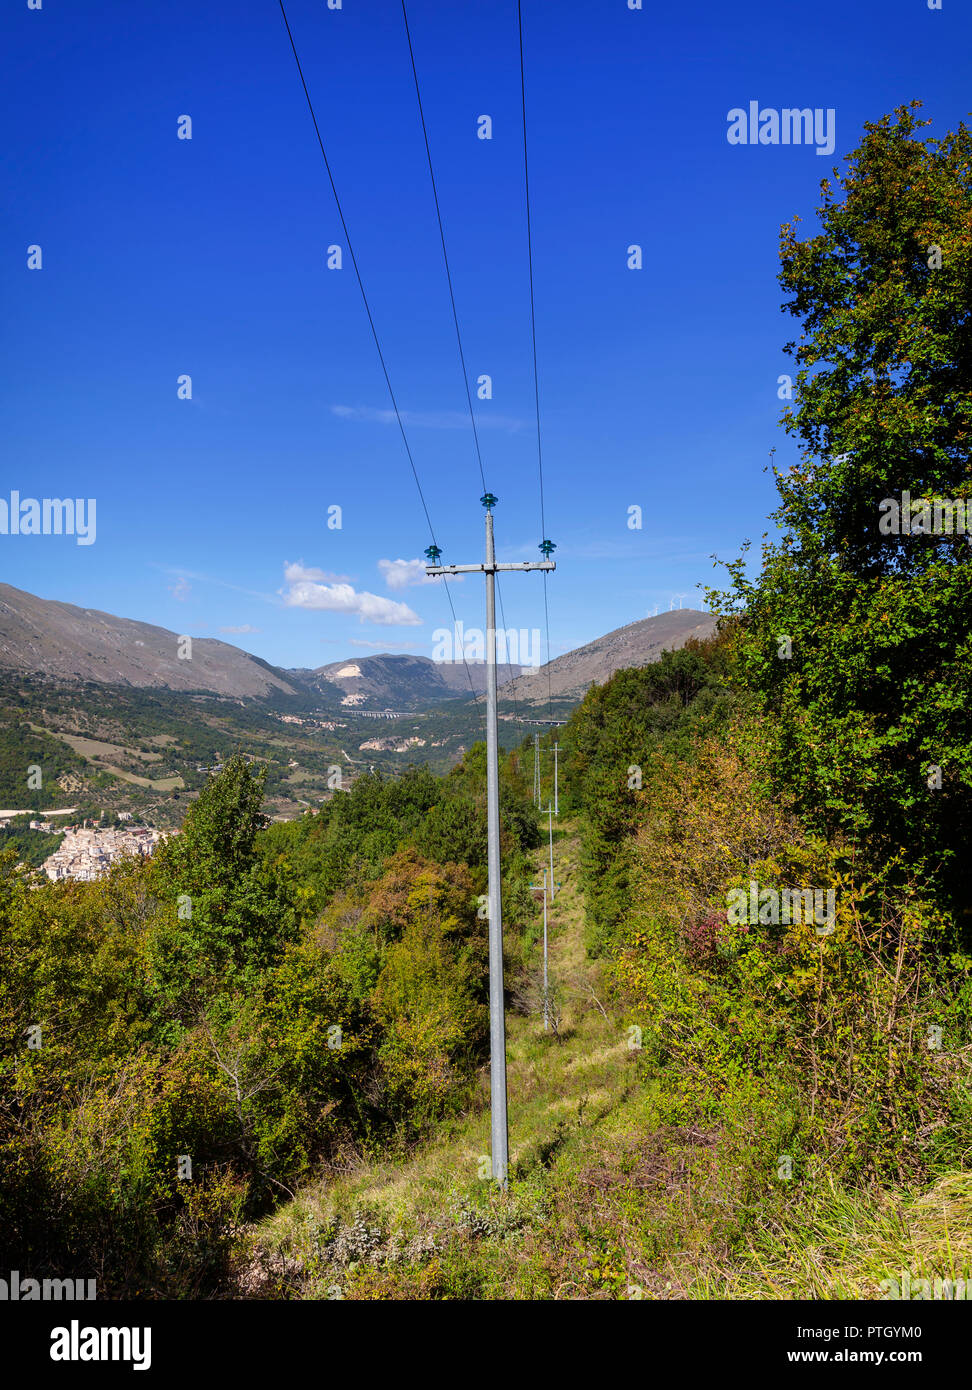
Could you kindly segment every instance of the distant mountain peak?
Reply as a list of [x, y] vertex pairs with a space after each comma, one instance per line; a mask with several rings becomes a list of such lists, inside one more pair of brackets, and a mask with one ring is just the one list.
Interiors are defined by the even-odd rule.
[[[326, 698], [337, 690], [341, 692], [341, 703], [364, 711], [388, 708], [405, 711], [485, 691], [486, 668], [483, 662], [439, 662], [425, 656], [383, 653], [350, 661], [340, 661], [300, 673], [301, 678]], [[525, 669], [514, 665], [511, 669], [516, 673]]]

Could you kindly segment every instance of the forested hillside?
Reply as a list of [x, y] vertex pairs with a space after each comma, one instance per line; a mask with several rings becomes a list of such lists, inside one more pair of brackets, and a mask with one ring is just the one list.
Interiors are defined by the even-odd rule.
[[[214, 777], [189, 812], [182, 832], [146, 863], [126, 863], [100, 883], [37, 883], [8, 850], [2, 858], [0, 1024], [3, 1034], [0, 1195], [3, 1258], [53, 1270], [82, 1267], [96, 1272], [108, 1297], [144, 1292], [178, 1297], [214, 1289], [238, 1225], [296, 1189], [309, 1174], [366, 1152], [400, 1150], [463, 1104], [482, 1058], [485, 1029], [484, 811], [481, 750], [444, 782], [419, 769], [392, 783], [367, 776], [316, 816], [266, 829], [261, 813], [262, 779], [241, 756]], [[523, 885], [525, 852], [538, 843], [537, 818], [511, 778], [503, 791], [508, 905], [513, 924], [534, 910]]]
[[[910, 107], [871, 126], [841, 185], [825, 185], [819, 230], [804, 240], [783, 228], [780, 278], [799, 326], [797, 403], [783, 415], [804, 456], [776, 477], [781, 502], [756, 575], [739, 557], [710, 596], [718, 631], [592, 688], [564, 726], [542, 740], [546, 807], [552, 739], [560, 741], [560, 816], [550, 831], [532, 799], [532, 735], [500, 761], [505, 960], [510, 1064], [510, 1185], [489, 1181], [485, 747], [477, 743], [449, 774], [364, 775], [317, 811], [268, 825], [263, 771], [240, 753], [207, 780], [181, 827], [149, 860], [119, 864], [102, 881], [50, 883], [0, 849], [0, 1264], [98, 1278], [100, 1297], [395, 1298], [882, 1298], [904, 1270], [917, 1281], [972, 1279], [972, 920], [967, 863], [972, 811], [972, 562], [966, 534], [880, 531], [881, 504], [890, 496], [971, 496], [972, 139], [968, 131], [931, 142]], [[550, 983], [545, 1027], [538, 881], [551, 855], [557, 892], [549, 905]]]
[[[723, 616], [718, 635], [592, 690], [561, 733], [563, 806], [579, 834], [589, 995], [577, 997], [575, 968], [558, 970], [566, 1022], [555, 1043], [573, 1054], [559, 1067], [534, 1016], [511, 1036], [530, 1145], [521, 1148], [507, 1205], [476, 1185], [471, 1171], [483, 1124], [471, 1123], [463, 1161], [450, 1149], [452, 1185], [479, 1214], [448, 1226], [431, 1215], [451, 1182], [433, 1161], [311, 1195], [288, 1222], [265, 1231], [264, 1267], [313, 1296], [335, 1279], [348, 1297], [883, 1297], [904, 1277], [937, 1285], [972, 1275], [972, 1103], [972, 953], [967, 848], [972, 792], [970, 709], [972, 572], [964, 529], [881, 526], [891, 498], [968, 499], [972, 389], [967, 331], [972, 265], [972, 147], [966, 127], [941, 141], [925, 140], [913, 106], [871, 125], [843, 180], [825, 184], [819, 231], [801, 242], [793, 225], [782, 228], [780, 279], [803, 335], [788, 346], [796, 361], [797, 402], [782, 419], [804, 450], [798, 466], [777, 472], [779, 539], [766, 539], [757, 578], [740, 557], [709, 604]], [[539, 1069], [563, 1089], [546, 1093], [541, 1140], [530, 1105]], [[555, 927], [556, 952], [576, 966], [577, 926]], [[431, 1229], [424, 1257], [401, 1256], [421, 1242]], [[355, 1257], [341, 1253], [363, 1228]], [[914, 502], [915, 520], [934, 509]]]

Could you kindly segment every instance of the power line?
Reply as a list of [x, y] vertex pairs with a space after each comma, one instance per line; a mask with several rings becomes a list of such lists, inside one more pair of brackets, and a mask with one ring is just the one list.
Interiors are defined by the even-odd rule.
[[[522, 19], [522, 0], [518, 0], [517, 7], [520, 63], [526, 220], [528, 251], [529, 282], [533, 368], [534, 374], [541, 526], [542, 541], [546, 539], [543, 468], [539, 392], [532, 243], [532, 227], [529, 181], [524, 55]], [[546, 577], [544, 572], [544, 604], [547, 652], [548, 715], [552, 717], [552, 699], [550, 662], [551, 658], [548, 599]]]
[[[426, 519], [433, 545], [438, 545], [426, 501], [393, 388], [357, 260], [313, 105], [303, 72], [283, 0], [278, 0], [280, 9], [320, 149], [372, 334], [415, 483]], [[446, 580], [445, 588], [453, 620], [453, 633], [457, 630], [458, 622], [451, 593]], [[462, 657], [473, 698], [477, 698], [471, 674], [463, 650]]]
[[[520, 725], [521, 731], [524, 727], [520, 714], [516, 694], [516, 681], [518, 677], [514, 675], [509, 653], [509, 644], [507, 640], [506, 645], [507, 665], [510, 676], [511, 695], [514, 706], [514, 721]], [[505, 616], [502, 594], [497, 575], [497, 593], [505, 633], [509, 631]]]
[[283, 1], [278, 1], [319, 145], [342, 227], [388, 390], [433, 542], [437, 543], [430, 516], [407, 437], [378, 336], [374, 320], [331, 169], [312, 102], [304, 76]]
[[544, 606], [547, 653], [548, 716], [552, 719], [552, 679], [550, 665], [552, 658], [551, 654], [550, 639], [548, 596], [546, 580], [546, 573], [543, 577], [544, 585]]
[[492, 508], [498, 500], [487, 489], [462, 346], [461, 335], [421, 96], [404, 0], [402, 5], [437, 214], [463, 374], [484, 493], [481, 500], [486, 510], [486, 548], [484, 564], [440, 567], [435, 545], [427, 552], [431, 562], [426, 571], [431, 574], [482, 572], [485, 578], [487, 633], [486, 770], [487, 792], [489, 982], [491, 1175], [503, 1188], [507, 1187], [508, 1161], [507, 1069], [505, 1022], [497, 709], [495, 595], [498, 571], [549, 571], [556, 567], [549, 554], [553, 547], [544, 535], [541, 545], [543, 561], [496, 564]]
[[472, 402], [455, 297], [444, 232], [443, 222], [435, 178], [427, 128], [405, 2], [402, 0], [402, 11], [425, 146], [437, 218], [459, 354], [483, 491], [488, 491], [483, 465], [479, 439]]
[[496, 563], [492, 507], [498, 500], [488, 492], [480, 499], [486, 509], [485, 528], [485, 564], [439, 566], [434, 554], [426, 572], [434, 574], [483, 573], [485, 581], [486, 596], [487, 646], [486, 771], [487, 791], [488, 903], [490, 1062], [491, 1167], [493, 1178], [505, 1188], [507, 1184], [508, 1158], [507, 1074], [506, 1060], [499, 783], [495, 623], [495, 579], [499, 571], [549, 571], [557, 568], [545, 553], [542, 562]]
[[[461, 369], [480, 476], [484, 494], [488, 492], [480, 442], [473, 405], [451, 270], [448, 255], [442, 214], [438, 194], [427, 126], [405, 0], [402, 0], [402, 11], [431, 184], [449, 293]], [[511, 681], [511, 690], [516, 722], [520, 723], [515, 684], [516, 679], [509, 656], [509, 644], [507, 643], [507, 664]], [[498, 581], [496, 587], [504, 631], [508, 631], [502, 595]]]

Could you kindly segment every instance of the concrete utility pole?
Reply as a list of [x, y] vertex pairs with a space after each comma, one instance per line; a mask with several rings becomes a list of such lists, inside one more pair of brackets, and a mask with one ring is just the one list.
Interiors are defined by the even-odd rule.
[[[544, 867], [542, 888], [543, 894], [543, 999], [544, 1027], [546, 1031], [549, 1027], [548, 986], [548, 926], [547, 903], [547, 869]], [[540, 885], [529, 884], [531, 890], [541, 887]]]
[[508, 1161], [508, 1137], [500, 846], [498, 761], [495, 596], [495, 574], [500, 571], [554, 570], [557, 564], [548, 558], [556, 546], [545, 537], [540, 546], [544, 561], [497, 564], [495, 557], [492, 508], [499, 499], [487, 492], [481, 500], [485, 509], [485, 564], [439, 566], [438, 561], [442, 551], [434, 544], [426, 549], [428, 575], [445, 577], [465, 573], [484, 573], [486, 581], [487, 729], [487, 798], [489, 895], [488, 905], [491, 1091], [491, 1176], [504, 1187], [507, 1183]]
[[556, 885], [554, 881], [553, 856], [552, 831], [553, 808], [551, 803], [548, 803], [549, 833], [550, 880], [551, 884], [551, 900], [555, 897]]
[[546, 1031], [549, 1027], [549, 1005], [548, 968], [548, 924], [547, 901], [547, 872], [545, 868], [544, 873], [543, 924], [543, 988], [544, 1010], [544, 1025]]
[[535, 732], [534, 737], [534, 751], [535, 755], [534, 764], [534, 798], [535, 804], [539, 809], [541, 796], [540, 789], [540, 765], [539, 732]]
[[545, 1030], [549, 1030], [549, 1012], [548, 1001], [549, 997], [548, 978], [548, 923], [547, 900], [547, 870], [544, 868], [543, 899], [543, 992], [544, 1026]]
[[[549, 1029], [549, 993], [548, 970], [548, 871], [545, 867], [542, 871], [543, 875], [543, 980], [544, 1022], [545, 1031]], [[540, 887], [539, 885], [529, 884], [531, 890]]]
[[553, 747], [554, 759], [554, 815], [559, 817], [558, 792], [558, 762], [559, 746], [556, 742]]

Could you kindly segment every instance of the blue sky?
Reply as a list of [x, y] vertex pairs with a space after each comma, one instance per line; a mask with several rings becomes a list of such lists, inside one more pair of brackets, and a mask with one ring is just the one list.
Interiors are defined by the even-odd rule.
[[[311, 666], [380, 649], [431, 655], [434, 630], [452, 622], [442, 584], [414, 584], [394, 561], [418, 559], [430, 539], [350, 264], [328, 271], [325, 248], [344, 240], [276, 1], [178, 6], [110, 0], [86, 7], [7, 5], [0, 26], [5, 55], [0, 357], [5, 441], [0, 496], [96, 498], [97, 540], [84, 547], [68, 536], [0, 536], [0, 579], [45, 596], [234, 642], [283, 666]], [[868, 0], [627, 7], [626, 0], [524, 0], [524, 31], [547, 534], [557, 542], [558, 571], [548, 580], [553, 655], [676, 602], [699, 606], [714, 552], [732, 559], [746, 536], [758, 541], [775, 501], [767, 453], [795, 454], [778, 425], [777, 376], [792, 369], [780, 349], [799, 327], [779, 310], [778, 225], [798, 213], [810, 231], [821, 179], [857, 145], [863, 124], [918, 96], [938, 135], [968, 115], [972, 20], [961, 0]], [[400, 7], [396, 0], [290, 0], [288, 12], [444, 561], [474, 562], [482, 553], [480, 488]], [[475, 402], [501, 559], [536, 558], [540, 539], [515, 0], [410, 0], [409, 14], [470, 376], [491, 375], [493, 399]], [[754, 100], [764, 107], [834, 108], [837, 148], [729, 145], [727, 113]], [[509, 626], [543, 626], [541, 576], [510, 575], [502, 587]], [[483, 624], [480, 580], [451, 588], [466, 628]], [[629, 245], [643, 246], [643, 270], [627, 268]], [[42, 270], [26, 269], [29, 245], [42, 246]], [[492, 116], [493, 140], [476, 138], [480, 115]], [[628, 529], [629, 506], [643, 507], [643, 529]], [[192, 376], [192, 400], [177, 399], [180, 375]], [[176, 138], [181, 115], [192, 116], [192, 140]], [[328, 528], [328, 507], [342, 508], [342, 529]]]

